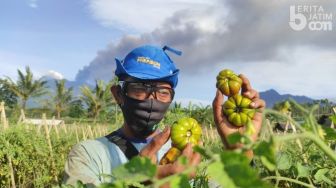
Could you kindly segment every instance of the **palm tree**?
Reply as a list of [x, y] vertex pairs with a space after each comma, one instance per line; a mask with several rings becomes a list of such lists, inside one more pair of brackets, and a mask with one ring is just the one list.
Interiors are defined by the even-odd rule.
[[103, 80], [97, 80], [96, 83], [95, 87], [93, 90], [91, 89], [87, 86], [86, 85], [81, 87], [80, 89], [82, 93], [81, 99], [88, 107], [89, 111], [96, 121], [96, 119], [100, 113], [103, 109], [112, 105], [113, 101], [113, 100], [112, 96], [110, 92], [110, 88], [112, 83], [106, 84], [105, 84]]
[[7, 106], [11, 108], [12, 108], [17, 105], [17, 96], [10, 90], [9, 89], [7, 85], [4, 85], [4, 82], [7, 80], [0, 79], [0, 101], [4, 101], [6, 105]]
[[61, 115], [61, 112], [66, 110], [72, 100], [72, 96], [73, 88], [71, 87], [67, 89], [66, 87], [65, 89], [65, 79], [59, 81], [57, 80], [55, 81], [56, 87], [56, 93], [54, 97], [54, 101], [55, 109], [57, 114], [57, 118], [60, 119]]
[[39, 97], [46, 94], [47, 92], [45, 88], [46, 88], [46, 84], [47, 82], [40, 79], [34, 81], [33, 74], [28, 66], [24, 69], [26, 70], [26, 74], [25, 74], [19, 70], [18, 71], [18, 78], [16, 82], [14, 82], [11, 78], [7, 77], [3, 84], [7, 86], [10, 91], [11, 91], [17, 96], [21, 99], [21, 105], [22, 109], [25, 109], [27, 101], [32, 97]]

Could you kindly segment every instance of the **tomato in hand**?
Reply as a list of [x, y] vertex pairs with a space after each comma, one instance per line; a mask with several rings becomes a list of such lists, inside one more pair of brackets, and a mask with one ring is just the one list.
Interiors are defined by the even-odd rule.
[[252, 101], [248, 98], [244, 97], [241, 95], [237, 94], [228, 98], [228, 99], [223, 105], [223, 112], [228, 119], [229, 122], [236, 126], [243, 126], [248, 124], [253, 118], [255, 113], [255, 109], [251, 108], [250, 109], [250, 104]]
[[185, 148], [188, 143], [190, 143], [193, 145], [197, 145], [201, 138], [202, 130], [201, 126], [198, 123], [195, 119], [186, 117], [180, 119], [172, 125], [171, 130], [171, 134], [172, 146], [160, 161], [160, 165], [172, 163], [181, 155], [181, 151]]
[[218, 73], [216, 86], [224, 95], [229, 96], [235, 95], [238, 94], [242, 85], [242, 79], [238, 76], [231, 70], [227, 69], [225, 69]]

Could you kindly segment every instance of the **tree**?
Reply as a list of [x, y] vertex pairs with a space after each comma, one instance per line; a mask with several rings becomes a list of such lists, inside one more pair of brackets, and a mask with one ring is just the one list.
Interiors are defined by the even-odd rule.
[[61, 116], [61, 112], [65, 111], [69, 106], [69, 105], [72, 100], [73, 88], [71, 87], [67, 89], [65, 86], [65, 79], [59, 81], [57, 80], [55, 81], [56, 87], [56, 93], [54, 97], [54, 104], [58, 120]]
[[76, 100], [72, 101], [69, 105], [69, 116], [75, 118], [79, 118], [83, 116], [85, 114], [84, 107], [81, 100]]
[[26, 70], [26, 74], [25, 74], [19, 70], [18, 71], [18, 78], [16, 82], [14, 82], [11, 78], [7, 77], [5, 82], [3, 82], [6, 87], [11, 91], [18, 97], [21, 99], [21, 105], [22, 109], [25, 109], [27, 101], [32, 97], [39, 97], [46, 94], [48, 92], [44, 89], [46, 88], [46, 84], [47, 82], [40, 79], [34, 81], [33, 74], [28, 66], [27, 66], [25, 70]]
[[7, 106], [11, 108], [13, 108], [17, 103], [17, 96], [10, 90], [6, 84], [3, 83], [7, 80], [0, 79], [0, 101], [4, 101], [6, 105]]
[[113, 103], [113, 98], [110, 92], [110, 88], [112, 84], [111, 81], [109, 84], [105, 84], [103, 80], [97, 80], [96, 83], [95, 87], [92, 91], [89, 87], [85, 85], [80, 88], [82, 94], [81, 99], [88, 107], [89, 114], [96, 120], [96, 119], [99, 115], [101, 111], [107, 107], [111, 106]]

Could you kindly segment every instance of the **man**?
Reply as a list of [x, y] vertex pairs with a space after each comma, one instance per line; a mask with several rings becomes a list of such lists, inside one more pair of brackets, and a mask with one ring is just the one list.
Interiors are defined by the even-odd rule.
[[[68, 157], [65, 167], [65, 173], [64, 182], [67, 184], [75, 184], [78, 179], [87, 185], [96, 186], [102, 183], [111, 181], [111, 179], [103, 174], [110, 174], [112, 169], [126, 162], [132, 157], [136, 155], [144, 156], [150, 158], [152, 162], [157, 164], [164, 154], [171, 147], [170, 136], [170, 128], [165, 128], [163, 132], [158, 131], [157, 127], [158, 123], [162, 120], [166, 111], [173, 100], [175, 94], [174, 90], [177, 85], [179, 71], [175, 66], [173, 62], [167, 54], [166, 50], [178, 54], [182, 53], [166, 46], [162, 49], [154, 46], [142, 46], [133, 50], [122, 60], [116, 59], [117, 67], [115, 73], [122, 83], [121, 85], [115, 85], [111, 87], [111, 92], [122, 110], [124, 118], [124, 123], [122, 128], [105, 137], [81, 142], [73, 147]], [[215, 120], [219, 134], [222, 139], [224, 144], [229, 148], [234, 148], [240, 146], [229, 146], [225, 139], [227, 135], [237, 131], [243, 131], [244, 128], [238, 128], [230, 124], [222, 114], [223, 95], [218, 90], [213, 103]], [[258, 93], [252, 89], [247, 78], [241, 75], [243, 82], [243, 95], [253, 100], [253, 108], [263, 109], [265, 104], [259, 97]], [[184, 167], [177, 163], [165, 165], [158, 165], [157, 177], [162, 178], [183, 171]], [[192, 151], [192, 147], [189, 143], [181, 153], [188, 159], [190, 165], [198, 165], [201, 159], [200, 155]], [[259, 111], [253, 120], [257, 130], [253, 138], [255, 140], [260, 129], [261, 123], [261, 114]], [[247, 155], [251, 157], [253, 155], [250, 151]]]

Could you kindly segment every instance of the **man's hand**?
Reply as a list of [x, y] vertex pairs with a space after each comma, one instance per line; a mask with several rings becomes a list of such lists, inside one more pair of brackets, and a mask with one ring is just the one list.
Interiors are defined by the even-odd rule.
[[[226, 147], [230, 149], [240, 147], [239, 145], [228, 145], [227, 140], [226, 141], [227, 136], [233, 133], [238, 132], [242, 133], [246, 130], [246, 126], [239, 127], [235, 126], [229, 122], [227, 118], [224, 116], [222, 106], [224, 102], [224, 97], [222, 93], [217, 89], [216, 95], [213, 101], [213, 106], [214, 118], [218, 133], [221, 137], [223, 143]], [[265, 101], [259, 98], [259, 93], [252, 88], [248, 79], [243, 75], [239, 75], [243, 82], [242, 87], [242, 95], [252, 100], [252, 102], [250, 105], [251, 108], [258, 109], [253, 117], [252, 122], [255, 128], [255, 133], [251, 136], [253, 141], [256, 140], [260, 131], [262, 123], [262, 111], [265, 107]]]
[[[176, 162], [172, 164], [162, 165], [158, 165], [157, 176], [159, 179], [162, 178], [178, 173], [182, 172], [187, 166], [195, 166], [199, 164], [201, 160], [201, 157], [199, 153], [197, 153], [193, 152], [191, 143], [190, 145], [189, 143], [184, 149], [182, 152], [182, 156], [186, 157], [189, 163], [185, 166], [180, 164]], [[157, 135], [153, 138], [152, 142], [148, 144], [145, 148], [142, 149], [139, 155], [142, 156], [150, 158], [153, 163], [156, 164], [158, 160], [156, 156], [157, 153], [160, 149], [168, 140], [170, 136], [170, 128], [166, 128], [163, 132]], [[194, 177], [195, 173], [196, 172], [192, 172], [189, 177]]]

